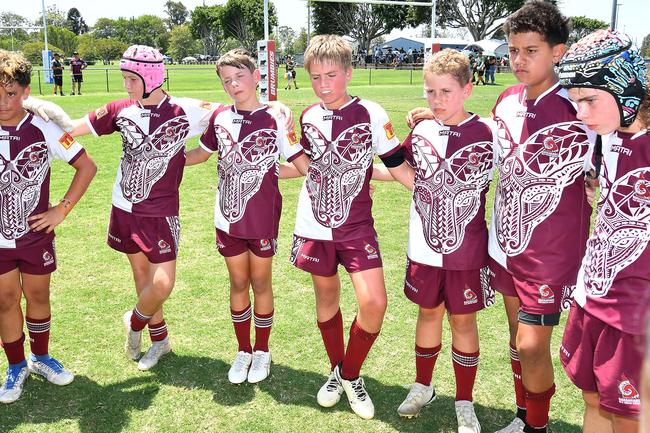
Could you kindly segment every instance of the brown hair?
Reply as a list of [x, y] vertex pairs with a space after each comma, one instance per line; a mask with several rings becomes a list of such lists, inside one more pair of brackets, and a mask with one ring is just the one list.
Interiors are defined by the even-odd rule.
[[503, 30], [506, 35], [531, 32], [539, 34], [546, 42], [552, 46], [560, 44], [566, 44], [571, 30], [570, 19], [566, 18], [560, 11], [557, 6], [550, 2], [538, 0], [527, 1], [520, 9], [509, 15], [503, 26]]
[[241, 48], [237, 48], [229, 51], [220, 57], [216, 63], [216, 72], [220, 78], [220, 67], [229, 66], [241, 69], [248, 69], [251, 73], [254, 72], [257, 67], [254, 57], [246, 50]]
[[330, 61], [346, 69], [352, 67], [352, 51], [350, 46], [341, 36], [335, 35], [318, 35], [312, 38], [304, 54], [304, 68], [309, 72], [312, 62], [319, 62]]
[[[645, 97], [640, 106], [637, 116], [640, 120], [643, 128], [650, 128], [650, 85], [647, 86]], [[650, 339], [649, 341], [649, 349], [650, 347]], [[649, 328], [650, 326], [650, 320], [649, 322]]]
[[24, 87], [30, 86], [31, 78], [32, 66], [25, 58], [22, 54], [15, 52], [3, 50], [0, 49], [0, 85], [5, 86], [15, 82]]
[[471, 75], [469, 58], [465, 55], [456, 50], [450, 49], [445, 49], [434, 54], [426, 63], [423, 69], [423, 73], [425, 77], [429, 74], [434, 75], [440, 75], [447, 74], [456, 79], [460, 86], [466, 86], [470, 81]]

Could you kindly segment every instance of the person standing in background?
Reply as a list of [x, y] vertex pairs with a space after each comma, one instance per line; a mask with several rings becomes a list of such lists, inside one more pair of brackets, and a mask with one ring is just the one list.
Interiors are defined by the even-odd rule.
[[77, 93], [81, 96], [81, 84], [83, 81], [83, 75], [82, 70], [86, 68], [87, 64], [84, 60], [79, 57], [79, 54], [76, 50], [73, 54], [73, 58], [70, 62], [71, 71], [72, 75], [72, 87], [71, 94], [75, 96], [75, 83], [77, 83]]

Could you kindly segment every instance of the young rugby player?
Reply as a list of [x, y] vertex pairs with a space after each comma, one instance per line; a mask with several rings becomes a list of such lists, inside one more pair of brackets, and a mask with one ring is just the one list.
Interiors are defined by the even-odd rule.
[[446, 311], [449, 315], [452, 337], [452, 357], [456, 381], [456, 410], [459, 433], [480, 433], [480, 425], [474, 412], [472, 392], [479, 359], [479, 345], [476, 312], [494, 302], [494, 294], [487, 293], [487, 254], [488, 233], [485, 218], [485, 198], [490, 182], [494, 165], [495, 136], [491, 127], [477, 116], [464, 110], [464, 102], [472, 93], [470, 64], [468, 57], [458, 51], [446, 49], [437, 53], [424, 65], [424, 85], [429, 105], [436, 119], [421, 121], [403, 143], [408, 162], [415, 168], [415, 183], [410, 214], [408, 256], [404, 291], [407, 297], [419, 306], [415, 340], [416, 380], [397, 413], [405, 417], [417, 416], [422, 408], [435, 399], [435, 391], [431, 383], [432, 374], [441, 346], [442, 322]]
[[612, 30], [600, 30], [583, 38], [571, 47], [560, 63], [559, 73], [562, 85], [569, 89], [569, 95], [578, 107], [577, 117], [600, 135], [595, 154], [596, 169], [599, 173], [601, 192], [594, 229], [587, 243], [587, 248], [578, 277], [575, 298], [566, 327], [560, 352], [561, 360], [569, 377], [582, 391], [586, 407], [582, 431], [627, 433], [639, 431], [640, 394], [644, 400], [649, 396], [639, 392], [646, 324], [650, 309], [650, 182], [650, 99], [646, 67], [643, 58], [626, 35]]
[[[20, 398], [24, 383], [30, 372], [41, 375], [55, 385], [67, 385], [75, 378], [59, 361], [49, 355], [49, 344], [51, 313], [49, 294], [50, 276], [56, 268], [56, 260], [53, 231], [66, 217], [85, 192], [96, 171], [96, 166], [79, 143], [53, 123], [48, 123], [24, 110], [23, 103], [30, 93], [31, 66], [21, 54], [0, 50], [0, 214], [0, 336], [9, 365], [5, 382], [0, 389], [0, 403], [10, 403]], [[50, 165], [53, 158], [67, 161], [76, 171], [68, 189], [57, 206], [49, 206]], [[21, 298], [24, 293], [26, 300], [26, 321], [29, 334], [31, 354], [26, 362], [24, 351], [23, 314], [21, 308]]]
[[[371, 212], [372, 203], [369, 192], [373, 155], [378, 154], [393, 175], [407, 185], [412, 186], [412, 175], [385, 111], [378, 104], [349, 95], [347, 87], [352, 75], [350, 47], [340, 36], [320, 35], [312, 39], [305, 53], [304, 65], [309, 74], [313, 89], [320, 102], [307, 108], [301, 115], [302, 146], [311, 159], [307, 175], [300, 193], [291, 259], [295, 266], [312, 274], [316, 298], [317, 321], [330, 362], [331, 374], [318, 393], [317, 400], [322, 407], [335, 406], [344, 390], [354, 412], [362, 418], [369, 419], [374, 416], [374, 406], [365, 388], [360, 369], [380, 330], [386, 307], [386, 295], [381, 258]], [[347, 350], [344, 345], [343, 322], [339, 306], [340, 284], [337, 268], [339, 263], [343, 265], [351, 277], [358, 303], [358, 313], [351, 326]]]
[[[281, 155], [297, 166], [301, 173], [306, 173], [309, 160], [299, 144], [294, 132], [285, 130], [284, 119], [258, 100], [256, 90], [260, 77], [255, 61], [245, 50], [235, 49], [221, 56], [216, 65], [216, 71], [226, 92], [233, 101], [233, 105], [223, 106], [212, 115], [210, 125], [201, 138], [200, 146], [187, 153], [186, 166], [206, 161], [214, 152], [218, 154], [218, 188], [215, 206], [216, 247], [225, 259], [230, 279], [230, 303], [231, 315], [239, 348], [228, 374], [229, 382], [237, 384], [247, 381], [253, 383], [263, 381], [270, 373], [271, 355], [269, 341], [274, 311], [272, 284], [272, 259], [275, 253], [282, 203], [282, 197], [278, 188], [279, 160]], [[252, 312], [255, 326], [255, 345], [251, 346], [250, 329]], [[249, 286], [253, 289], [254, 305], [252, 309], [249, 294]]]
[[[157, 364], [160, 358], [171, 350], [166, 324], [161, 307], [174, 288], [176, 273], [176, 260], [180, 231], [178, 191], [185, 163], [185, 141], [203, 132], [208, 125], [213, 110], [221, 105], [193, 99], [172, 97], [161, 89], [165, 79], [163, 56], [156, 50], [148, 46], [134, 45], [125, 50], [120, 66], [129, 98], [111, 102], [74, 122], [56, 105], [37, 100], [30, 100], [30, 107], [38, 113], [42, 109], [56, 122], [67, 127], [72, 124], [71, 136], [90, 134], [103, 135], [119, 132], [122, 136], [123, 152], [114, 188], [107, 244], [111, 247], [126, 254], [132, 269], [138, 301], [133, 310], [124, 314], [126, 333], [125, 349], [128, 359], [139, 360], [138, 369], [148, 370]], [[148, 326], [152, 345], [140, 359], [141, 331]], [[290, 112], [286, 107], [279, 105], [283, 113]]]

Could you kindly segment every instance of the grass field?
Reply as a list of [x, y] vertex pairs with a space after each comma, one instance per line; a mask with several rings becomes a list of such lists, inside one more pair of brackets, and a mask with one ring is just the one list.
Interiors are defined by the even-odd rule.
[[[229, 385], [226, 374], [237, 347], [229, 315], [227, 271], [214, 247], [213, 208], [216, 187], [215, 160], [186, 170], [181, 190], [182, 235], [176, 288], [164, 308], [174, 351], [151, 371], [142, 373], [123, 354], [122, 314], [135, 304], [132, 279], [126, 258], [105, 245], [112, 186], [122, 149], [119, 135], [96, 139], [88, 136], [80, 140], [100, 168], [85, 198], [57, 230], [58, 269], [52, 280], [53, 324], [50, 351], [78, 376], [72, 384], [61, 389], [33, 376], [26, 382], [25, 391], [19, 402], [0, 408], [0, 432], [67, 432], [101, 433], [118, 432], [455, 432], [454, 391], [450, 333], [447, 326], [443, 336], [443, 348], [433, 375], [439, 398], [415, 420], [401, 420], [396, 411], [414, 378], [414, 332], [417, 308], [402, 295], [410, 194], [394, 183], [376, 183], [374, 214], [384, 261], [389, 304], [383, 329], [362, 371], [376, 407], [376, 419], [366, 422], [352, 413], [345, 398], [334, 408], [325, 411], [316, 404], [315, 394], [324, 381], [329, 365], [315, 321], [314, 297], [309, 276], [291, 266], [288, 259], [300, 180], [283, 181], [284, 211], [281, 224], [278, 254], [274, 263], [275, 317], [271, 343], [274, 361], [270, 378], [258, 385]], [[507, 323], [501, 300], [497, 304], [479, 315], [481, 358], [474, 395], [478, 416], [484, 432], [492, 432], [512, 421], [514, 401], [508, 351]], [[387, 109], [400, 139], [408, 133], [403, 121], [406, 110], [424, 103], [420, 84], [409, 85], [409, 71], [373, 71], [374, 85], [367, 86], [367, 71], [355, 71], [351, 93], [377, 101]], [[557, 328], [552, 345], [556, 370], [557, 393], [552, 403], [550, 428], [555, 432], [579, 432], [583, 407], [579, 393], [568, 381], [556, 357], [563, 326]], [[172, 94], [221, 101], [226, 100], [213, 72], [175, 72], [171, 84]], [[124, 96], [117, 78], [109, 95], [86, 74], [85, 95], [53, 99], [76, 118], [112, 99]], [[486, 116], [499, 92], [514, 81], [510, 76], [498, 74], [499, 85], [476, 88], [468, 108]], [[315, 100], [302, 69], [298, 73], [299, 90], [280, 91], [280, 98], [297, 114]], [[60, 199], [71, 178], [72, 169], [58, 162], [53, 167], [52, 202]], [[342, 309], [347, 329], [355, 313], [354, 295], [347, 276], [342, 275]], [[415, 72], [414, 81], [419, 83], [420, 72]], [[198, 144], [194, 138], [187, 147]]]

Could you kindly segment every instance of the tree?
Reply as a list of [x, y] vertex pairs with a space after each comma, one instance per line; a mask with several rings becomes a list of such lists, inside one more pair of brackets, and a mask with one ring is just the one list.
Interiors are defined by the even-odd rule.
[[[30, 40], [30, 35], [27, 29], [14, 28], [12, 29], [7, 28], [5, 29], [0, 29], [0, 48], [13, 50]], [[10, 12], [2, 12], [0, 15], [0, 27], [24, 27], [31, 26], [31, 22], [26, 18], [20, 15]]]
[[[74, 50], [77, 49], [77, 43], [78, 45], [77, 37], [74, 33], [66, 28], [55, 27], [53, 26], [48, 26], [47, 31], [48, 39], [48, 48], [55, 52], [49, 45], [59, 47], [60, 51], [64, 57], [71, 55]], [[41, 30], [39, 39], [43, 40], [43, 30]]]
[[303, 53], [306, 51], [307, 45], [308, 35], [306, 29], [303, 27], [301, 27], [300, 31], [294, 42], [293, 47], [294, 54], [295, 53]]
[[310, 3], [311, 12], [314, 30], [315, 34], [329, 34], [344, 35], [349, 32], [349, 28], [345, 27], [337, 18], [343, 14], [346, 14], [355, 8], [355, 4], [345, 3], [311, 2]]
[[[59, 9], [55, 5], [51, 5], [46, 8], [45, 14], [47, 21], [47, 25], [52, 26], [65, 28], [67, 23], [67, 17], [65, 13]], [[42, 12], [39, 16], [39, 19], [34, 22], [34, 25], [39, 26], [43, 26], [43, 16]]]
[[[42, 41], [35, 41], [31, 42], [28, 42], [24, 44], [21, 50], [26, 59], [35, 66], [42, 65], [42, 51], [44, 46]], [[54, 45], [49, 45], [48, 48], [55, 52], [59, 52], [62, 50]]]
[[278, 43], [277, 50], [279, 53], [288, 54], [294, 54], [293, 47], [296, 36], [296, 32], [291, 27], [285, 26], [280, 26], [275, 34], [275, 39]]
[[177, 26], [185, 24], [187, 20], [189, 13], [186, 7], [180, 1], [176, 2], [171, 0], [168, 0], [165, 4], [165, 12], [169, 17], [165, 20], [170, 30]]
[[[224, 29], [224, 33], [226, 37], [231, 37], [238, 40], [244, 48], [252, 51], [256, 51], [256, 41], [264, 38], [264, 19], [263, 14], [259, 12], [263, 10], [264, 0], [229, 0], [224, 7], [221, 23]], [[274, 5], [269, 1], [268, 20], [269, 18], [269, 27], [274, 27], [277, 23], [277, 19]]]
[[650, 34], [649, 34], [644, 37], [640, 50], [641, 55], [646, 58], [650, 58]]
[[192, 34], [193, 38], [202, 40], [204, 48], [204, 54], [217, 55], [224, 46], [225, 42], [224, 30], [222, 24], [223, 6], [217, 5], [213, 6], [199, 6], [194, 9], [191, 14], [190, 30]]
[[100, 38], [116, 38], [118, 35], [117, 25], [115, 20], [108, 18], [99, 18], [96, 22], [92, 30], [95, 37]]
[[608, 28], [609, 25], [602, 20], [589, 18], [585, 16], [575, 16], [571, 18], [572, 30], [569, 36], [569, 45], [577, 41], [583, 37], [596, 30], [601, 29]]
[[77, 8], [72, 8], [68, 11], [67, 18], [66, 27], [76, 35], [82, 34], [88, 32], [88, 27]]
[[169, 53], [173, 58], [178, 60], [196, 53], [200, 50], [200, 42], [194, 39], [188, 25], [178, 25], [171, 30], [170, 34]]

